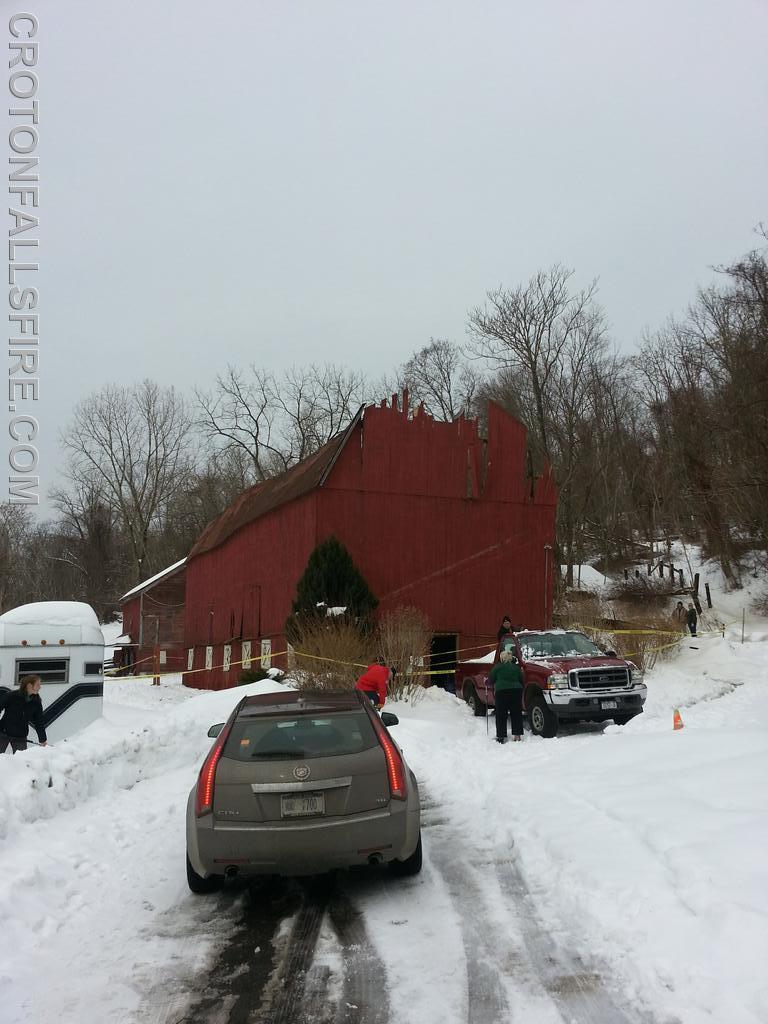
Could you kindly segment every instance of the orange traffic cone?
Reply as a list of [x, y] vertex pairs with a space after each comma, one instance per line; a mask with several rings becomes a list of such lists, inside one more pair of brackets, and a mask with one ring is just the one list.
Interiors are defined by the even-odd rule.
[[684, 724], [681, 717], [679, 710], [675, 707], [673, 717], [673, 730], [679, 730], [684, 728]]

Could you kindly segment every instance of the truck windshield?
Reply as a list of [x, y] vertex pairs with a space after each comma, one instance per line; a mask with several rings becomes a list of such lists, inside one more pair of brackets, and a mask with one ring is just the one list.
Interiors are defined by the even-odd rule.
[[550, 658], [582, 656], [595, 657], [603, 656], [603, 652], [591, 641], [584, 635], [578, 632], [565, 632], [559, 633], [530, 633], [518, 636], [519, 641], [524, 659], [545, 657]]

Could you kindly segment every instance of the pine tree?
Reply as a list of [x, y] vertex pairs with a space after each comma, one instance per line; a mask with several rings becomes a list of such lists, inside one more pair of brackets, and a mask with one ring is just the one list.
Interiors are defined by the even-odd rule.
[[295, 626], [298, 616], [305, 620], [325, 613], [325, 608], [318, 609], [318, 605], [346, 608], [346, 618], [365, 627], [369, 624], [371, 614], [378, 604], [365, 579], [346, 548], [335, 536], [331, 536], [316, 547], [310, 556], [305, 570], [297, 585], [297, 592], [288, 626]]

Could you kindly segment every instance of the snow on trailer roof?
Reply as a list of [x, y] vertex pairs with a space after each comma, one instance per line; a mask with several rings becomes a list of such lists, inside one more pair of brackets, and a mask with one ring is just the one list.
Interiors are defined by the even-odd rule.
[[185, 555], [185, 557], [146, 580], [138, 584], [120, 597], [119, 601], [122, 602], [176, 571], [184, 565], [187, 559]]
[[97, 616], [91, 606], [83, 602], [65, 601], [47, 601], [26, 604], [10, 610], [0, 615], [0, 623], [19, 625], [44, 625], [87, 626], [100, 628]]
[[103, 645], [103, 635], [95, 611], [85, 602], [59, 601], [48, 601], [31, 603], [14, 608], [0, 615], [0, 644], [17, 647], [23, 640], [25, 644], [30, 640], [33, 647], [44, 640], [47, 644], [63, 640], [67, 643]]

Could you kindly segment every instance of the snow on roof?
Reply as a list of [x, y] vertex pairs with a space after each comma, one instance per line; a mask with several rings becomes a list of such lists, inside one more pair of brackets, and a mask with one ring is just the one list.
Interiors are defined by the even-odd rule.
[[9, 610], [0, 616], [0, 646], [8, 648], [27, 644], [58, 643], [103, 646], [104, 641], [98, 619], [93, 609], [87, 603], [70, 601], [48, 601], [31, 603]]
[[48, 601], [26, 604], [10, 610], [0, 616], [0, 623], [16, 625], [45, 625], [82, 626], [100, 628], [97, 616], [91, 606], [83, 602], [65, 601]]
[[169, 575], [185, 564], [187, 558], [185, 557], [172, 565], [162, 570], [152, 577], [142, 582], [124, 594], [119, 600], [122, 602], [157, 582], [164, 577]]

